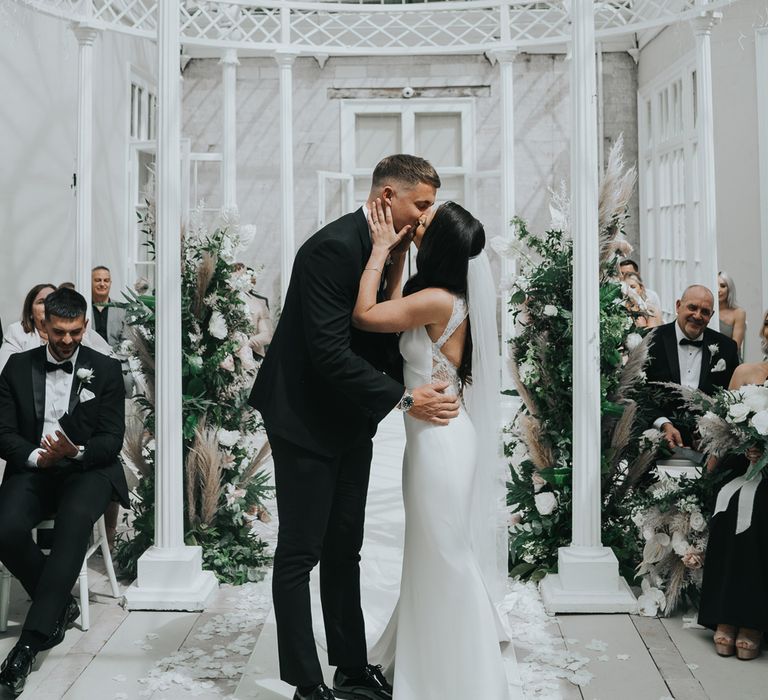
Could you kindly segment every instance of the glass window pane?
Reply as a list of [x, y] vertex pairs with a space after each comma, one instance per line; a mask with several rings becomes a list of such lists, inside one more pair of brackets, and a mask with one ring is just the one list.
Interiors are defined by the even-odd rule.
[[356, 147], [355, 152], [355, 167], [373, 169], [378, 162], [385, 156], [402, 152], [401, 139], [401, 118], [399, 114], [391, 115], [357, 114], [355, 128]]
[[[437, 195], [437, 204], [449, 201], [453, 201], [463, 206], [466, 206], [465, 199], [465, 180], [463, 175], [456, 175], [454, 176], [441, 176], [441, 185]], [[433, 164], [435, 163], [430, 159]]]
[[462, 166], [461, 114], [457, 113], [441, 114], [423, 113], [415, 115], [415, 137], [416, 153], [420, 156], [427, 159], [437, 168], [448, 166]]

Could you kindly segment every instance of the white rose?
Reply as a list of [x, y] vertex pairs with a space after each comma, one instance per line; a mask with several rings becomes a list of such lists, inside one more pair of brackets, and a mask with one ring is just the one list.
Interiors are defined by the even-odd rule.
[[741, 402], [741, 403], [732, 404], [728, 410], [728, 416], [734, 423], [743, 422], [748, 416], [750, 412], [749, 406], [745, 403]]
[[188, 361], [189, 365], [197, 369], [201, 369], [203, 365], [203, 358], [198, 355], [193, 355], [188, 357]]
[[763, 411], [768, 409], [768, 388], [760, 386], [755, 386], [745, 393], [743, 401], [749, 408], [751, 411], [756, 412]]
[[756, 413], [751, 417], [750, 423], [760, 435], [768, 435], [768, 410], [763, 410]]
[[555, 495], [551, 492], [536, 493], [535, 500], [535, 505], [537, 510], [540, 514], [545, 516], [551, 514], [557, 506], [557, 501]]
[[211, 316], [208, 327], [210, 334], [217, 339], [223, 339], [227, 337], [228, 331], [226, 320], [220, 312], [214, 311]]
[[625, 339], [624, 344], [627, 350], [631, 351], [638, 347], [642, 341], [642, 336], [637, 333], [629, 333]]
[[544, 308], [543, 312], [546, 316], [553, 317], [558, 315], [558, 310], [556, 306], [550, 304], [546, 304]]
[[662, 434], [660, 430], [653, 428], [646, 430], [642, 432], [642, 437], [649, 442], [654, 445], [658, 444], [660, 442]]
[[693, 511], [690, 515], [689, 523], [692, 530], [700, 532], [706, 527], [706, 521], [701, 512], [697, 511]]
[[220, 429], [217, 433], [219, 444], [225, 447], [233, 447], [237, 443], [241, 436], [240, 432], [236, 430], [228, 430]]
[[87, 384], [90, 383], [94, 376], [94, 370], [82, 367], [77, 370], [76, 375], [78, 379], [80, 379], [83, 384]]

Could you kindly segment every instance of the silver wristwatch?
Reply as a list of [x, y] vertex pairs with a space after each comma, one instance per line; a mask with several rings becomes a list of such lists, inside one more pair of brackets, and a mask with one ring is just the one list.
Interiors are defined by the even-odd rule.
[[400, 401], [397, 405], [396, 408], [404, 413], [406, 413], [413, 407], [414, 403], [414, 398], [411, 392], [406, 390], [406, 391]]

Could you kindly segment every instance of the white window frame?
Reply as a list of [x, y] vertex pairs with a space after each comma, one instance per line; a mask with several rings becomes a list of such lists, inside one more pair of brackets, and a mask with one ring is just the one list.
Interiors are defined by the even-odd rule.
[[[341, 125], [341, 171], [355, 178], [371, 177], [372, 169], [355, 167], [355, 117], [359, 114], [398, 114], [401, 118], [402, 153], [415, 153], [415, 115], [427, 113], [443, 114], [454, 113], [461, 115], [462, 152], [462, 166], [439, 166], [439, 174], [443, 177], [462, 176], [464, 180], [464, 190], [463, 195], [465, 203], [469, 202], [471, 194], [469, 182], [474, 171], [475, 157], [474, 98], [438, 98], [422, 99], [417, 98], [405, 100], [379, 99], [363, 100], [342, 100], [340, 121]], [[356, 205], [362, 205], [364, 201], [356, 201]]]
[[[674, 313], [674, 303], [686, 286], [700, 277], [701, 267], [700, 235], [701, 217], [698, 161], [694, 77], [696, 70], [695, 54], [690, 52], [638, 91], [638, 121], [641, 266], [641, 272], [648, 286], [659, 293], [665, 318], [669, 319]], [[682, 91], [677, 97], [681, 102], [682, 123], [678, 133], [671, 136], [662, 132], [661, 110], [665, 94], [670, 99], [678, 82], [682, 85]], [[662, 161], [681, 151], [683, 155], [681, 167], [685, 168], [682, 175], [683, 191], [675, 193], [671, 183], [662, 183]], [[663, 238], [674, 234], [670, 231], [663, 231], [662, 211], [667, 208], [671, 217], [682, 215], [684, 219], [684, 234], [682, 242]], [[651, 124], [648, 123], [648, 101], [651, 105]], [[670, 119], [674, 118], [673, 111], [669, 108]], [[650, 180], [651, 192], [647, 191]]]

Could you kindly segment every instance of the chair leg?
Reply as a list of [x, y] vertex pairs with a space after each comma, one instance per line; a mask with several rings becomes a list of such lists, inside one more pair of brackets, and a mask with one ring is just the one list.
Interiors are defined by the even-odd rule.
[[86, 632], [89, 628], [89, 599], [87, 573], [87, 559], [85, 559], [79, 575], [79, 587], [80, 609], [81, 610], [80, 621], [81, 630]]
[[106, 533], [106, 525], [103, 515], [97, 522], [97, 526], [101, 543], [100, 548], [114, 599], [120, 597], [120, 592], [117, 581], [111, 555], [109, 548], [109, 544]]
[[9, 612], [11, 577], [10, 572], [3, 566], [0, 575], [0, 632], [6, 632], [7, 628]]

